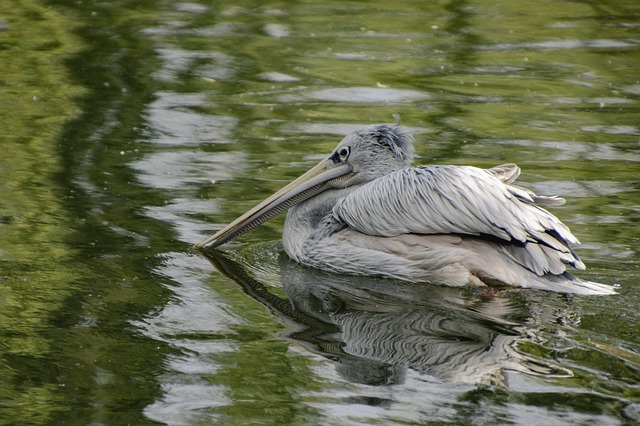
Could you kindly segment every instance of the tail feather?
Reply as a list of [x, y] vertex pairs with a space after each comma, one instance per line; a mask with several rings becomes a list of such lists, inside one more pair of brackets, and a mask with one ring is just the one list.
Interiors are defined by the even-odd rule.
[[598, 283], [584, 280], [565, 272], [564, 274], [554, 276], [548, 275], [544, 277], [540, 277], [529, 280], [523, 287], [536, 288], [547, 290], [551, 288], [555, 291], [584, 295], [608, 295], [617, 294], [616, 286]]

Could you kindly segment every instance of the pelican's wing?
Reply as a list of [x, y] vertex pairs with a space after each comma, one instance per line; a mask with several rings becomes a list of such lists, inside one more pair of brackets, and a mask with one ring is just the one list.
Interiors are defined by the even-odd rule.
[[[537, 206], [536, 203], [557, 204], [564, 200], [551, 197], [538, 197], [530, 191], [511, 184], [520, 172], [515, 165], [504, 165], [488, 170], [471, 167], [449, 166], [424, 166], [401, 170], [366, 184], [339, 201], [333, 210], [333, 215], [353, 229], [369, 235], [392, 236], [409, 233], [422, 234], [459, 234], [492, 236], [507, 241], [517, 241], [524, 245], [529, 244], [527, 257], [533, 256], [534, 261], [518, 259], [531, 269], [542, 272], [535, 264], [550, 253], [541, 253], [548, 248], [552, 249], [563, 263], [570, 263], [579, 268], [585, 267], [567, 245], [578, 242], [567, 227], [549, 212]], [[514, 251], [513, 256], [518, 257], [518, 252]]]

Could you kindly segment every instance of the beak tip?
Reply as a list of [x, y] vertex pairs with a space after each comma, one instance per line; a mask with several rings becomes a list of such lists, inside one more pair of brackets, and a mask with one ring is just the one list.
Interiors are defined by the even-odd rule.
[[208, 238], [208, 239], [203, 240], [196, 243], [192, 245], [192, 249], [197, 250], [202, 250], [206, 248], [212, 241], [212, 238]]

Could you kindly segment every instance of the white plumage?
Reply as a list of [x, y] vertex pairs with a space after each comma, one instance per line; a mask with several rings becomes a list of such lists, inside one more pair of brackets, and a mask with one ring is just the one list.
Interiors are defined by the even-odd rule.
[[521, 170], [511, 163], [486, 169], [465, 166], [421, 166], [409, 168], [413, 155], [412, 137], [401, 127], [392, 125], [377, 125], [363, 128], [345, 137], [327, 159], [219, 232], [196, 246], [220, 245], [250, 230], [284, 210], [289, 209], [283, 234], [283, 244], [288, 256], [301, 263], [337, 273], [385, 276], [402, 280], [459, 286], [495, 284], [538, 288], [587, 294], [614, 294], [612, 286], [584, 281], [565, 272], [567, 264], [582, 270], [584, 265], [570, 247], [579, 241], [561, 221], [542, 207], [563, 204], [562, 198], [540, 196], [514, 184]]

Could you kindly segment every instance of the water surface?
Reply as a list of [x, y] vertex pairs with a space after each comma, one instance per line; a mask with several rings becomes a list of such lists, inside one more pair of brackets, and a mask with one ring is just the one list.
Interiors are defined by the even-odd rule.
[[[335, 424], [628, 424], [640, 422], [639, 220], [640, 213], [640, 82], [638, 78], [640, 7], [630, 0], [608, 5], [585, 1], [499, 2], [208, 2], [32, 0], [0, 6], [0, 142], [4, 150], [0, 161], [0, 424]], [[275, 219], [228, 246], [225, 257], [204, 257], [191, 252], [190, 245], [216, 230], [316, 163], [348, 132], [362, 125], [392, 121], [395, 114], [415, 133], [418, 162], [488, 167], [511, 161], [523, 167], [522, 183], [540, 193], [564, 196], [568, 204], [553, 210], [584, 243], [577, 251], [589, 267], [580, 277], [621, 286], [619, 296], [577, 297], [530, 291], [483, 292], [331, 276], [301, 268], [286, 259], [279, 244], [283, 218]]]

